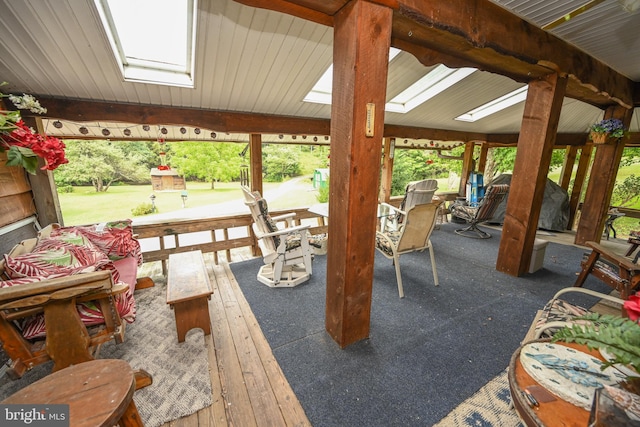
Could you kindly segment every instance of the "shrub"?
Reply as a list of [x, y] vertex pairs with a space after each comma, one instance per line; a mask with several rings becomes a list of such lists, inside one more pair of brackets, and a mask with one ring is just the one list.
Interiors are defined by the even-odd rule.
[[[131, 210], [133, 216], [139, 216], [154, 213], [154, 209], [151, 203], [142, 203]], [[157, 208], [156, 207], [155, 212], [157, 212]]]
[[57, 187], [57, 191], [60, 193], [73, 193], [74, 191], [74, 189], [72, 185], [63, 185], [65, 186], [61, 186]]

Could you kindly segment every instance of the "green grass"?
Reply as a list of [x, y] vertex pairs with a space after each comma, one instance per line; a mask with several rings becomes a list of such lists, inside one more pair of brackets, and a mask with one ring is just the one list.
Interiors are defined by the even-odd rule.
[[[58, 195], [60, 202], [64, 224], [68, 226], [86, 224], [133, 217], [131, 210], [141, 204], [151, 204], [150, 195], [155, 194], [155, 204], [159, 213], [165, 213], [182, 210], [181, 191], [153, 191], [150, 185], [125, 185], [111, 186], [106, 193], [96, 193], [93, 187], [74, 187], [74, 193], [62, 193]], [[210, 183], [194, 182], [187, 182], [186, 186], [188, 194], [186, 208], [199, 207], [243, 198], [239, 183], [216, 183], [215, 189], [210, 189]], [[294, 207], [309, 206], [317, 202], [310, 179], [303, 179], [298, 182], [289, 193], [275, 199], [269, 203], [270, 209], [284, 209]], [[265, 192], [278, 187], [281, 183], [274, 183], [264, 182], [263, 187]]]

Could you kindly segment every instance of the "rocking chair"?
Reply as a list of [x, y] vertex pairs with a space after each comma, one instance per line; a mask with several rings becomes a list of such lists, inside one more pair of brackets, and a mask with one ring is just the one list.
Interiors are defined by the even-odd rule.
[[[293, 226], [294, 213], [287, 214], [275, 217], [270, 216], [267, 203], [258, 192], [251, 192], [249, 188], [242, 186], [245, 199], [245, 203], [250, 209], [254, 222], [252, 226], [253, 231], [258, 240], [258, 244], [263, 256], [264, 264], [260, 269], [257, 275], [257, 280], [270, 287], [293, 287], [308, 280], [312, 273], [312, 251], [309, 241], [308, 225]], [[276, 223], [286, 221], [286, 228], [279, 229]]]
[[469, 225], [465, 228], [455, 230], [455, 233], [465, 237], [485, 239], [492, 237], [489, 233], [480, 229], [477, 224], [490, 220], [493, 216], [497, 208], [506, 195], [509, 189], [509, 185], [505, 184], [493, 185], [488, 187], [485, 195], [477, 206], [467, 206], [455, 205], [451, 207], [451, 211], [452, 215], [465, 220]]

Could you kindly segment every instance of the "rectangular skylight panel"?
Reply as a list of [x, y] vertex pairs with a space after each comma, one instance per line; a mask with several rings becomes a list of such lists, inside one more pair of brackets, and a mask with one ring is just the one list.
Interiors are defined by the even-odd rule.
[[[329, 67], [316, 83], [311, 90], [302, 101], [325, 104], [331, 104], [333, 69], [333, 64], [329, 66]], [[401, 50], [391, 47], [389, 51], [389, 62], [399, 54]]]
[[473, 68], [469, 68], [451, 69], [443, 65], [439, 65], [416, 82], [410, 86], [387, 103], [385, 109], [392, 112], [406, 113], [446, 90], [477, 70]]
[[503, 96], [493, 100], [481, 106], [455, 118], [455, 120], [470, 122], [474, 122], [488, 116], [498, 112], [525, 100], [527, 95], [528, 87], [526, 85], [518, 89]]
[[196, 0], [95, 0], [113, 49], [125, 79], [142, 82], [193, 87], [193, 68], [195, 37], [195, 12], [197, 8]]

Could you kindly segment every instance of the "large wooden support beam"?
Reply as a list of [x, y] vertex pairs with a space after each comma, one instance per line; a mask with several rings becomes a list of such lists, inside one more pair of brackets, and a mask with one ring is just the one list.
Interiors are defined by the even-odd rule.
[[[40, 159], [35, 175], [28, 174], [28, 178], [30, 183], [33, 195], [33, 202], [36, 208], [39, 224], [45, 226], [55, 222], [64, 225], [61, 208], [54, 179], [53, 172], [40, 169], [45, 164], [44, 160]], [[39, 134], [44, 134], [44, 128], [40, 118], [32, 119], [34, 118], [23, 118], [26, 124], [37, 129]]]
[[399, 9], [394, 16], [393, 27], [393, 45], [414, 54], [424, 65], [432, 65], [440, 62], [452, 67], [471, 66], [510, 77], [517, 81], [526, 82], [541, 78], [553, 71], [568, 78], [566, 96], [599, 106], [617, 104], [630, 108], [633, 104], [633, 94], [634, 82], [568, 43], [522, 19], [509, 11], [488, 0], [452, 0], [444, 2], [436, 2], [420, 0], [399, 0]]
[[334, 69], [331, 122], [331, 179], [329, 205], [326, 311], [325, 327], [328, 333], [342, 348], [367, 337], [369, 333], [377, 213], [378, 182], [384, 123], [384, 113], [392, 13], [389, 8], [362, 0], [349, 2], [334, 18]]
[[566, 151], [558, 185], [566, 191], [569, 185], [573, 171], [573, 169], [577, 155], [578, 148], [574, 146], [567, 146]]
[[[480, 147], [480, 155], [478, 160], [477, 169], [478, 172], [484, 174], [485, 171], [489, 147], [486, 143], [482, 143]], [[486, 179], [490, 179], [492, 177], [483, 177]]]
[[378, 198], [379, 202], [389, 202], [391, 195], [393, 164], [393, 160], [395, 152], [395, 138], [385, 138], [383, 155], [379, 194]]
[[262, 168], [263, 164], [262, 159], [262, 139], [260, 134], [251, 134], [250, 137], [250, 187], [252, 191], [258, 191], [263, 195], [263, 185]]
[[582, 189], [586, 178], [589, 167], [593, 145], [589, 143], [582, 148], [575, 177], [570, 199], [570, 208], [569, 221], [567, 227], [568, 230], [572, 230], [574, 224], [578, 206], [580, 201], [580, 197], [582, 193]]
[[[614, 144], [605, 144], [597, 146], [583, 205], [575, 239], [576, 244], [583, 245], [588, 241], [600, 242], [607, 213], [610, 206], [610, 202], [620, 162], [624, 148], [624, 142], [619, 142]], [[604, 119], [615, 118], [622, 120], [627, 129], [631, 121], [633, 110], [615, 106], [605, 110]]]
[[475, 145], [473, 142], [467, 142], [465, 145], [465, 150], [463, 156], [463, 162], [459, 187], [458, 194], [463, 197], [466, 193], [466, 185], [470, 177], [470, 173], [474, 171], [475, 167], [473, 155], [474, 155], [474, 151]]
[[511, 185], [505, 214], [503, 230], [496, 266], [497, 270], [513, 276], [520, 276], [528, 271], [538, 222], [559, 119], [566, 87], [567, 79], [554, 74], [530, 83], [526, 101]]

